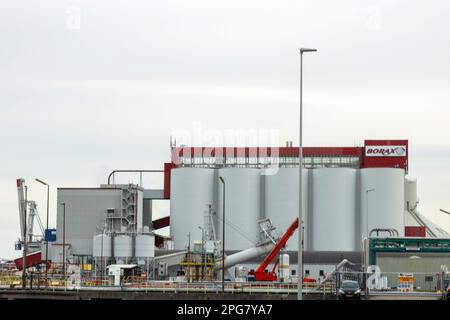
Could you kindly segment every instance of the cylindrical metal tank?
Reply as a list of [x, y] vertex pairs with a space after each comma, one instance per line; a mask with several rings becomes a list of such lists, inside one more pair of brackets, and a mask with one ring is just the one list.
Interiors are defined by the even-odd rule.
[[[223, 178], [225, 182], [225, 217], [226, 225], [225, 250], [242, 250], [254, 246], [258, 239], [259, 233], [259, 227], [257, 222], [260, 218], [261, 210], [261, 200], [260, 196], [261, 190], [261, 178], [259, 169], [243, 168], [225, 168], [219, 170], [219, 177]], [[216, 182], [219, 183], [218, 210], [218, 229], [217, 231], [219, 239], [222, 239], [223, 196], [223, 184], [219, 181]]]
[[[274, 248], [275, 244], [271, 242], [269, 242], [259, 246], [255, 247], [255, 246], [232, 254], [225, 257], [224, 265], [225, 269], [230, 268], [234, 266], [251, 260], [257, 257], [264, 256], [266, 255]], [[215, 269], [222, 269], [222, 261], [219, 257], [219, 259], [215, 261]]]
[[138, 234], [137, 236], [136, 234], [135, 245], [135, 255], [138, 259], [143, 258], [149, 258], [154, 257], [155, 245], [154, 236], [149, 234]]
[[114, 238], [114, 256], [116, 259], [118, 264], [123, 263], [128, 263], [129, 260], [132, 256], [132, 237], [129, 235], [116, 235]]
[[103, 258], [108, 258], [112, 256], [111, 247], [112, 243], [111, 242], [111, 236], [106, 234], [98, 234], [93, 237], [93, 257], [98, 258], [105, 257]]
[[404, 237], [404, 221], [405, 199], [405, 172], [403, 169], [389, 168], [367, 168], [361, 170], [361, 180], [360, 187], [361, 203], [361, 240], [374, 228], [386, 229], [396, 229], [400, 237]]
[[290, 258], [288, 254], [281, 254], [280, 257], [279, 267], [280, 271], [280, 276], [283, 281], [285, 281], [289, 279], [290, 277]]
[[214, 169], [196, 168], [176, 168], [171, 171], [171, 195], [170, 218], [170, 231], [176, 251], [184, 249], [188, 246], [188, 236], [189, 232], [191, 241], [202, 239], [202, 231], [198, 227], [204, 227], [205, 213], [208, 209], [208, 205], [213, 204], [214, 186], [219, 182], [214, 180]]
[[417, 192], [417, 179], [412, 177], [406, 177], [405, 180], [405, 208], [408, 208], [408, 205], [410, 210], [414, 209], [417, 203], [418, 203]]
[[[281, 236], [298, 216], [299, 198], [299, 172], [298, 168], [279, 168], [276, 174], [264, 176], [265, 180], [265, 213], [267, 218], [270, 218], [278, 233]], [[305, 228], [304, 245], [304, 249], [308, 251], [308, 228], [308, 169], [302, 169], [302, 178], [303, 210], [302, 214], [303, 220], [303, 224]], [[298, 242], [299, 228], [291, 237], [287, 243], [286, 251], [298, 251]]]
[[312, 170], [312, 192], [313, 204], [311, 222], [312, 225], [311, 246], [312, 251], [354, 251], [356, 248], [356, 239], [355, 235], [356, 225], [356, 181], [357, 173], [355, 169], [347, 168], [321, 168]]

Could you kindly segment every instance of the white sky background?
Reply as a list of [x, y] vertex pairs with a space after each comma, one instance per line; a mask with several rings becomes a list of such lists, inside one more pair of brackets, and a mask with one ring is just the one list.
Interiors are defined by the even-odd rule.
[[[422, 213], [450, 231], [450, 217], [439, 212], [439, 208], [450, 209], [450, 19], [450, 1], [230, 1], [37, 1], [5, 0], [0, 3], [0, 211], [0, 257], [11, 258], [18, 256], [12, 245], [20, 235], [15, 178], [24, 177], [29, 187], [29, 198], [37, 201], [41, 217], [45, 216], [46, 188], [33, 181], [36, 176], [52, 185], [50, 212], [54, 226], [56, 207], [56, 187], [93, 186], [106, 182], [107, 173], [116, 168], [162, 168], [162, 162], [170, 160], [169, 141], [172, 132], [183, 129], [192, 131], [197, 121], [206, 130], [247, 129], [278, 130], [280, 144], [289, 139], [298, 145], [298, 47], [317, 47], [320, 52], [304, 56], [304, 144], [311, 146], [346, 146], [361, 145], [364, 139], [410, 139], [410, 174], [418, 178], [419, 208]], [[147, 186], [161, 186], [163, 181], [146, 179]], [[159, 215], [166, 215], [167, 208], [160, 206]]]

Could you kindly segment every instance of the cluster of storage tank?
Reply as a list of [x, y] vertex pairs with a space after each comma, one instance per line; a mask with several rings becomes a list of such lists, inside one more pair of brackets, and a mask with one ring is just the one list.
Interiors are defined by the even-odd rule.
[[[134, 262], [140, 265], [146, 265], [150, 258], [154, 257], [155, 243], [154, 236], [145, 232], [132, 235], [133, 234], [117, 234], [113, 237], [111, 234], [105, 233], [94, 235], [93, 240], [93, 257], [96, 259], [110, 260], [114, 258], [117, 264], [126, 264]], [[134, 247], [133, 244], [133, 237], [134, 239]]]
[[[225, 198], [226, 246], [227, 250], [241, 250], [255, 245], [259, 238], [258, 220], [270, 217], [280, 236], [298, 215], [299, 179], [298, 168], [279, 168], [275, 174], [268, 174], [264, 169], [242, 168], [230, 168], [216, 169], [184, 167], [173, 169], [171, 177], [171, 235], [175, 243], [175, 249], [183, 249], [187, 247], [189, 234], [190, 239], [202, 239], [202, 231], [199, 227], [204, 228], [209, 205], [213, 205], [216, 212], [213, 218], [218, 239], [222, 239], [222, 228], [224, 184], [220, 181], [219, 176], [225, 180]], [[396, 229], [401, 237], [404, 233], [405, 197], [405, 173], [404, 169], [388, 168], [369, 168], [363, 169], [341, 168], [302, 169], [303, 218], [305, 250], [320, 251], [361, 251], [362, 241], [372, 229]], [[287, 242], [288, 250], [298, 250], [298, 231]]]

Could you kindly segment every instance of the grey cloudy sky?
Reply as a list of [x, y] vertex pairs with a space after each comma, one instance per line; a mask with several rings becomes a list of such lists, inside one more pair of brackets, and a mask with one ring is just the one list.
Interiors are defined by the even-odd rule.
[[[364, 139], [407, 138], [410, 144], [410, 174], [418, 179], [421, 212], [450, 231], [450, 217], [439, 212], [439, 208], [450, 208], [450, 80], [449, 1], [439, 1], [260, 1], [135, 1], [46, 1], [3, 0], [0, 4], [0, 141], [1, 148], [0, 183], [0, 257], [16, 257], [12, 244], [20, 236], [15, 178], [24, 177], [29, 187], [29, 197], [37, 201], [42, 215], [45, 207], [45, 188], [33, 181], [37, 176], [52, 184], [51, 215], [56, 216], [56, 187], [95, 186], [104, 182], [109, 171], [116, 168], [161, 168], [163, 162], [169, 160], [169, 137], [176, 130], [192, 130], [196, 122], [206, 130], [249, 129], [278, 130], [280, 143], [286, 140], [298, 141], [298, 46], [316, 47], [320, 52], [305, 57], [305, 114], [304, 144], [314, 146], [349, 146], [362, 144]], [[157, 187], [162, 182], [155, 177], [144, 182]], [[167, 214], [167, 206], [160, 204], [159, 215]]]

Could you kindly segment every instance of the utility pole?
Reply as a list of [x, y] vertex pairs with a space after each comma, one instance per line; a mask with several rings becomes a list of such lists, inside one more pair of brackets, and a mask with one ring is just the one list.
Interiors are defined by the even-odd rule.
[[66, 277], [66, 269], [65, 252], [65, 223], [66, 207], [66, 203], [61, 203], [63, 206], [63, 275], [64, 283], [65, 285]]
[[206, 259], [204, 237], [204, 227], [203, 229], [200, 225], [199, 228], [202, 232], [202, 263], [202, 279], [204, 282], [205, 276], [205, 270], [206, 272], [205, 264]]
[[24, 224], [23, 229], [23, 247], [22, 268], [22, 289], [26, 289], [26, 266], [27, 246], [27, 218], [26, 220], [27, 214], [27, 186], [25, 186], [25, 198], [23, 206], [23, 220]]
[[367, 255], [368, 246], [369, 238], [369, 193], [375, 191], [375, 189], [373, 188], [371, 189], [367, 189], [366, 192], [366, 239], [364, 247], [364, 263], [366, 267], [368, 266]]
[[223, 184], [223, 199], [222, 222], [222, 293], [226, 292], [225, 291], [224, 277], [225, 271], [225, 195], [226, 189], [225, 184], [225, 180], [220, 175], [219, 179]]
[[46, 224], [46, 228], [44, 236], [46, 243], [45, 264], [46, 262], [45, 274], [45, 278], [46, 288], [48, 288], [48, 242], [48, 235], [47, 235], [49, 228], [49, 184], [41, 180], [36, 178], [35, 180], [44, 185], [47, 186], [47, 205]]
[[[302, 232], [303, 228], [302, 227], [303, 223], [302, 214], [302, 206], [303, 202], [302, 195], [302, 179], [303, 157], [303, 143], [302, 139], [303, 127], [303, 121], [302, 98], [302, 87], [303, 83], [302, 76], [303, 52], [316, 52], [316, 49], [300, 48], [299, 53], [300, 51], [300, 117], [299, 140], [299, 217], [299, 232]], [[298, 274], [298, 292], [297, 296], [298, 300], [302, 300], [303, 282], [303, 248], [302, 235], [299, 235], [298, 240], [298, 266], [297, 270]]]

